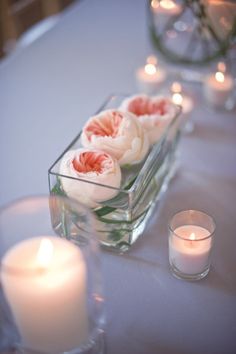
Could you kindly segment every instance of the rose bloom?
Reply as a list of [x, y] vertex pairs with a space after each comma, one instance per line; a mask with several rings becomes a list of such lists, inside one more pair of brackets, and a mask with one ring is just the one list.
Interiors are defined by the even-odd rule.
[[149, 143], [148, 138], [140, 123], [132, 113], [115, 110], [105, 110], [89, 119], [83, 129], [81, 137], [82, 145], [86, 147], [91, 147], [105, 151], [117, 159], [120, 165], [137, 163], [143, 160], [149, 149]]
[[[90, 150], [80, 148], [82, 149], [68, 151], [63, 157], [60, 166], [60, 174], [66, 176], [73, 178], [65, 178], [61, 177], [61, 181], [63, 189], [68, 197], [74, 198], [92, 208], [98, 206], [98, 203], [113, 198], [119, 191], [111, 188], [104, 187], [90, 183], [84, 183], [83, 180], [100, 184], [112, 187], [119, 188], [121, 184], [121, 171], [118, 162], [107, 153], [97, 150]], [[76, 180], [77, 178], [83, 181]]]
[[136, 115], [146, 132], [147, 132], [150, 144], [156, 143], [160, 138], [163, 134], [169, 124], [176, 114], [177, 111], [175, 106], [171, 99], [160, 96], [147, 97], [149, 96], [142, 94], [140, 95], [136, 95], [128, 98], [123, 101], [120, 107], [120, 109], [124, 111], [128, 111]]

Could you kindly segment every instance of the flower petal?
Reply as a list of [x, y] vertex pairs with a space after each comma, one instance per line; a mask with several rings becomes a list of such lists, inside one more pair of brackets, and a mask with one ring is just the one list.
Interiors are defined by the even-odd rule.
[[169, 98], [164, 97], [160, 96], [149, 97], [146, 95], [136, 95], [128, 98], [123, 101], [120, 107], [121, 110], [128, 111], [136, 115], [148, 135], [149, 141], [152, 144], [157, 142], [163, 134], [169, 124], [174, 117], [176, 113], [176, 107]]
[[[74, 198], [92, 208], [98, 206], [98, 203], [113, 198], [119, 191], [108, 187], [111, 187], [119, 189], [121, 184], [121, 171], [118, 162], [108, 154], [103, 151], [86, 149], [70, 150], [63, 157], [60, 166], [61, 181], [63, 189], [69, 197]], [[105, 186], [98, 185], [93, 183], [101, 184]]]
[[[131, 112], [122, 112], [118, 110], [106, 110], [93, 117], [90, 118], [83, 129], [81, 137], [82, 145], [86, 147], [92, 147], [106, 152], [117, 159], [120, 164], [128, 163], [132, 164], [140, 162], [146, 155], [149, 149], [148, 137], [144, 131], [141, 124]], [[98, 131], [96, 123], [101, 120], [99, 124], [102, 130]], [[138, 139], [139, 143], [132, 144]], [[106, 130], [106, 136], [104, 133]], [[96, 125], [96, 130], [94, 127]]]

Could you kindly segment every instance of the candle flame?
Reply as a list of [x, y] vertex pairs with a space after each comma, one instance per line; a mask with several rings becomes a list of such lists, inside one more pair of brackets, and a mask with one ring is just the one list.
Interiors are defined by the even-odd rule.
[[152, 0], [151, 2], [151, 6], [153, 9], [157, 9], [159, 6], [159, 1], [157, 0]]
[[191, 233], [189, 237], [190, 240], [196, 240], [196, 237], [194, 233]]
[[169, 9], [167, 10], [175, 8], [176, 4], [171, 0], [161, 0], [160, 2], [160, 6], [165, 9]]
[[223, 73], [227, 72], [226, 71], [226, 66], [224, 62], [219, 62], [217, 66], [218, 70], [219, 71]]
[[171, 87], [171, 91], [174, 93], [180, 93], [182, 91], [182, 87], [180, 83], [178, 82], [173, 82]]
[[52, 259], [53, 253], [53, 248], [54, 250], [53, 244], [50, 239], [44, 238], [43, 238], [40, 243], [40, 244], [37, 255], [37, 261], [41, 267], [47, 268], [50, 263]]
[[156, 65], [150, 64], [146, 64], [144, 68], [145, 72], [149, 75], [153, 75], [155, 74], [157, 70], [155, 66]]
[[182, 105], [183, 101], [183, 97], [181, 93], [173, 93], [172, 98], [172, 102], [177, 105]]
[[148, 65], [149, 64], [157, 65], [157, 60], [156, 56], [152, 55], [148, 56], [146, 61]]
[[225, 77], [223, 73], [221, 72], [216, 72], [215, 77], [216, 81], [220, 82], [218, 83], [223, 83], [225, 79]]

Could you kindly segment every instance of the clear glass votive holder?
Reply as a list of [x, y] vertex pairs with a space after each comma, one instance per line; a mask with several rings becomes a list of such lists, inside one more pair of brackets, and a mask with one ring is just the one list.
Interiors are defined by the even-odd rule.
[[104, 354], [104, 324], [103, 299], [100, 269], [99, 264], [99, 251], [97, 239], [93, 228], [94, 218], [90, 211], [85, 207], [77, 202], [62, 196], [46, 196], [42, 197], [30, 197], [16, 201], [0, 210], [0, 314], [2, 322], [0, 333], [0, 352], [10, 352], [56, 354], [60, 353], [75, 354]]
[[208, 274], [210, 267], [210, 258], [213, 242], [213, 238], [215, 230], [215, 223], [212, 217], [203, 212], [195, 210], [187, 210], [185, 211], [181, 211], [175, 214], [171, 219], [169, 223], [169, 261], [172, 274], [178, 278], [188, 280], [199, 280], [203, 278]]
[[203, 85], [203, 93], [206, 104], [213, 109], [223, 111], [231, 111], [234, 109], [236, 100], [234, 87], [233, 86], [233, 79], [231, 79], [232, 85], [232, 87], [214, 87], [211, 82], [210, 80], [212, 79], [212, 75], [205, 80], [205, 81]]

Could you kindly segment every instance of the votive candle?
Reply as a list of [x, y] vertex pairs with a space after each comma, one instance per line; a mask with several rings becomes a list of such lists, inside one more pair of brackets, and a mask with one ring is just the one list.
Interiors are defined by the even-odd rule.
[[169, 235], [169, 261], [173, 274], [180, 278], [191, 280], [197, 280], [203, 278], [209, 272], [210, 262], [210, 255], [212, 247], [212, 237], [215, 227], [212, 218], [206, 214], [199, 211], [190, 210], [188, 211], [184, 211], [176, 214], [171, 221]]
[[233, 92], [234, 86], [234, 81], [233, 77], [229, 74], [226, 73], [226, 67], [222, 64], [224, 63], [220, 63], [219, 62], [217, 71], [207, 76], [204, 82], [204, 95], [207, 102], [212, 106], [218, 108], [226, 108], [227, 101], [229, 100]]
[[165, 69], [160, 67], [161, 66], [157, 64], [157, 59], [153, 56], [149, 56], [146, 61], [146, 62], [145, 66], [139, 68], [136, 72], [136, 77], [137, 85], [140, 91], [142, 92], [150, 95], [156, 93], [159, 87], [162, 85], [166, 78], [166, 73]]

